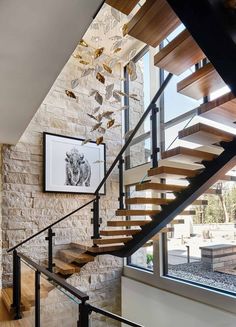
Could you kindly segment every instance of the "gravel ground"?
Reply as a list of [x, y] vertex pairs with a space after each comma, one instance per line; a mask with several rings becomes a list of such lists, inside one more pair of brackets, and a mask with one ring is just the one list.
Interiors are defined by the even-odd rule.
[[235, 292], [236, 294], [236, 276], [217, 272], [210, 271], [203, 265], [199, 262], [192, 262], [194, 263], [174, 265], [169, 265], [168, 275], [171, 276], [195, 282], [206, 285], [225, 290]]

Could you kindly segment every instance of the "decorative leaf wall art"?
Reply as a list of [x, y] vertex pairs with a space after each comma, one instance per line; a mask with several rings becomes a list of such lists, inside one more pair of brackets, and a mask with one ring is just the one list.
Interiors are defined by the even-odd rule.
[[94, 72], [94, 68], [90, 68], [83, 70], [81, 76], [82, 77], [84, 77], [89, 75]]
[[100, 105], [99, 107], [95, 107], [93, 110], [93, 114], [97, 113], [100, 109]]
[[112, 127], [114, 125], [115, 121], [115, 119], [112, 119], [107, 122], [107, 127], [108, 129]]
[[103, 84], [105, 84], [105, 78], [102, 74], [98, 72], [96, 75], [96, 79]]
[[79, 60], [80, 64], [85, 65], [89, 65], [91, 63], [85, 60], [80, 60], [80, 62]]
[[106, 71], [110, 74], [112, 74], [112, 70], [109, 66], [104, 63], [103, 62], [103, 67], [105, 71]]
[[84, 47], [88, 47], [87, 41], [86, 43], [82, 38], [79, 43], [79, 45]]
[[113, 84], [107, 85], [106, 88], [105, 99], [108, 100], [111, 98], [113, 93], [112, 92], [114, 88], [114, 82]]
[[96, 124], [92, 127], [91, 132], [92, 132], [98, 129], [102, 124], [102, 122], [100, 122]]
[[[107, 6], [109, 8], [103, 11], [102, 15], [97, 17], [95, 21], [91, 24], [90, 28], [94, 31], [89, 39], [93, 46], [89, 45], [86, 39], [81, 40], [77, 49], [73, 56], [74, 58], [78, 59], [79, 67], [81, 71], [81, 76], [72, 80], [71, 85], [72, 90], [79, 86], [80, 82], [82, 87], [84, 82], [79, 78], [88, 77], [98, 81], [97, 87], [89, 90], [89, 96], [94, 98], [94, 101], [98, 104], [87, 115], [91, 120], [91, 133], [96, 133], [96, 144], [102, 144], [105, 134], [108, 129], [122, 127], [116, 121], [115, 114], [128, 108], [128, 106], [122, 106], [122, 97], [128, 97], [136, 101], [139, 101], [136, 94], [127, 94], [121, 90], [117, 85], [115, 90], [115, 81], [123, 81], [126, 79], [115, 73], [115, 66], [128, 60], [128, 72], [130, 81], [134, 81], [137, 77], [136, 65], [132, 59], [136, 54], [136, 49], [130, 50], [128, 55], [123, 58], [120, 53], [123, 49], [124, 45], [130, 38], [127, 36], [128, 32], [128, 25], [123, 23], [124, 15], [115, 9]], [[104, 33], [112, 45], [105, 48], [102, 42], [104, 38]], [[77, 99], [76, 95], [70, 90], [65, 90], [67, 96], [72, 98]], [[107, 105], [111, 106], [111, 110], [104, 110]], [[90, 141], [94, 138], [87, 137], [86, 143]], [[86, 79], [86, 85], [89, 85]], [[109, 53], [107, 50], [110, 48]]]
[[76, 88], [79, 84], [79, 80], [77, 79], [75, 79], [71, 81], [71, 87], [72, 89]]
[[67, 90], [65, 90], [66, 95], [71, 98], [77, 99], [76, 95], [71, 91]]
[[101, 94], [97, 91], [96, 91], [95, 95], [95, 99], [97, 102], [98, 103], [101, 105], [103, 104], [103, 98]]
[[97, 49], [96, 49], [94, 53], [94, 58], [96, 59], [100, 57], [103, 53], [104, 51], [104, 47], [102, 47]]
[[111, 115], [114, 114], [114, 111], [107, 111], [102, 113], [102, 117], [106, 118], [107, 119], [111, 119]]
[[81, 144], [81, 145], [85, 145], [87, 143], [91, 142], [93, 140], [89, 138], [87, 139], [85, 139]]
[[96, 139], [96, 144], [99, 145], [102, 143], [104, 138], [102, 137], [104, 136], [101, 136]]
[[113, 96], [117, 102], [121, 102], [121, 96], [115, 91], [113, 91]]

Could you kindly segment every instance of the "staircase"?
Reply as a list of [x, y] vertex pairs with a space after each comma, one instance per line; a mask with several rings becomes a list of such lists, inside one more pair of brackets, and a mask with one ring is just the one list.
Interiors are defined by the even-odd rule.
[[[158, 239], [160, 234], [172, 232], [174, 224], [184, 223], [184, 216], [196, 215], [195, 206], [208, 204], [202, 197], [203, 194], [217, 194], [214, 184], [219, 180], [234, 180], [233, 176], [225, 175], [229, 170], [236, 166], [236, 143], [235, 134], [227, 131], [228, 127], [235, 127], [236, 119], [236, 99], [232, 91], [215, 100], [205, 102], [196, 109], [199, 117], [207, 118], [209, 122], [220, 123], [226, 125], [224, 130], [212, 126], [205, 123], [196, 124], [179, 131], [178, 138], [185, 141], [186, 147], [177, 147], [161, 153], [158, 167], [153, 167], [147, 171], [148, 181], [142, 182], [135, 186], [136, 194], [141, 194], [134, 197], [126, 197], [122, 203], [123, 195], [122, 174], [122, 156], [125, 149], [117, 155], [117, 159], [108, 170], [108, 177], [118, 161], [120, 161], [120, 181], [121, 185], [120, 200], [120, 207], [115, 214], [118, 220], [109, 220], [104, 230], [99, 230], [99, 196], [97, 191], [93, 206], [94, 218], [94, 235], [91, 241], [85, 242], [75, 242], [70, 244], [69, 248], [58, 251], [57, 256], [53, 259], [54, 267], [54, 272], [65, 278], [75, 273], [79, 273], [81, 268], [87, 263], [93, 261], [96, 255], [105, 254], [110, 254], [121, 257], [126, 257], [131, 255], [142, 246], [149, 246]], [[211, 92], [215, 91], [224, 86], [227, 78], [218, 73], [211, 62], [207, 61], [203, 50], [191, 34], [191, 29], [185, 29], [166, 46], [159, 49], [154, 59], [155, 66], [165, 70], [171, 74], [180, 75], [195, 64], [198, 69], [190, 75], [179, 82], [177, 86], [177, 92], [194, 99], [208, 98]], [[151, 46], [156, 47], [172, 32], [181, 24], [181, 20], [172, 9], [170, 5], [173, 1], [159, 0], [147, 0], [130, 21], [127, 26], [128, 34]], [[139, 1], [114, 1], [106, 0], [107, 3], [124, 13], [129, 14]], [[11, 311], [12, 295], [12, 288], [5, 290], [3, 296], [6, 305]], [[25, 293], [26, 302], [22, 297], [22, 305], [25, 310], [34, 304], [29, 294]], [[153, 205], [151, 210], [136, 209], [136, 205]], [[144, 190], [150, 190], [152, 195], [148, 197], [143, 196]], [[134, 131], [129, 138], [131, 141], [135, 133]], [[196, 145], [194, 150], [190, 142]], [[204, 64], [197, 67], [203, 60]], [[128, 220], [119, 217], [129, 217]], [[184, 168], [179, 167], [181, 163]]]

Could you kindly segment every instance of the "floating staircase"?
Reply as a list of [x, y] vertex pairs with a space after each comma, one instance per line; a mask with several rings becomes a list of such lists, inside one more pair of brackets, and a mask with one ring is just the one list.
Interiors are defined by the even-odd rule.
[[[160, 234], [172, 232], [175, 224], [184, 224], [184, 216], [195, 216], [194, 206], [208, 205], [207, 201], [200, 197], [204, 194], [218, 194], [218, 189], [211, 188], [217, 180], [236, 180], [232, 177], [225, 174], [236, 165], [236, 141], [235, 134], [227, 131], [228, 126], [235, 128], [236, 120], [236, 102], [234, 93], [230, 92], [214, 100], [203, 104], [196, 109], [198, 115], [212, 122], [220, 123], [225, 125], [225, 130], [201, 123], [196, 124], [179, 131], [178, 135], [179, 139], [185, 141], [186, 146], [174, 148], [162, 153], [161, 158], [166, 162], [162, 166], [149, 169], [147, 173], [149, 180], [135, 186], [135, 196], [125, 198], [125, 208], [120, 208], [115, 212], [116, 217], [125, 217], [125, 219], [113, 220], [108, 221], [105, 228], [99, 231], [101, 236], [87, 242], [75, 242], [70, 244], [69, 248], [60, 250], [54, 260], [54, 271], [65, 278], [75, 273], [79, 273], [82, 267], [86, 264], [93, 261], [96, 255], [103, 254], [111, 254], [121, 257], [128, 257], [141, 247], [151, 245], [158, 240]], [[173, 1], [159, 0], [147, 0], [130, 21], [127, 26], [128, 34], [151, 46], [156, 47], [172, 32], [182, 23], [171, 7], [175, 7]], [[199, 39], [189, 28], [183, 31], [178, 35], [166, 46], [158, 51], [154, 60], [156, 66], [176, 75], [180, 75], [206, 57], [211, 59], [211, 55], [204, 45], [204, 51], [198, 44]], [[216, 70], [210, 61], [178, 83], [176, 91], [191, 98], [198, 99], [209, 96], [211, 92], [215, 91], [226, 85], [222, 78]], [[34, 298], [27, 289], [33, 290], [29, 276], [23, 272], [23, 282], [22, 310], [29, 310], [34, 304]], [[128, 1], [109, 0], [105, 2], [126, 14], [130, 13], [139, 1], [134, 0]], [[12, 288], [3, 289], [3, 299], [9, 311], [11, 311], [12, 295]], [[172, 163], [182, 163], [190, 169], [175, 167]], [[47, 285], [42, 285], [44, 297], [50, 290]], [[143, 197], [143, 191], [150, 191], [148, 197]], [[197, 148], [192, 148], [188, 142], [195, 143]], [[209, 147], [207, 151], [203, 150], [205, 146]], [[148, 209], [142, 209], [148, 204]], [[179, 13], [179, 8], [174, 9]], [[141, 209], [135, 207], [141, 205]], [[168, 165], [171, 161], [172, 165]]]
[[155, 55], [154, 60], [154, 65], [165, 70], [170, 73], [174, 74], [178, 76], [205, 58], [205, 55], [187, 30], [183, 30], [173, 41], [171, 41], [168, 45], [163, 48]]

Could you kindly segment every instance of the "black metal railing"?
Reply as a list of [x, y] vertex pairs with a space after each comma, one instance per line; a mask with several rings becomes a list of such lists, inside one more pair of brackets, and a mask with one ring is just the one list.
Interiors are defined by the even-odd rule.
[[[40, 288], [40, 279], [42, 275], [48, 279], [49, 283], [53, 284], [55, 287], [59, 287], [66, 291], [71, 296], [78, 300], [79, 312], [77, 324], [78, 327], [89, 327], [89, 323], [91, 315], [94, 312], [101, 315], [114, 320], [125, 324], [129, 326], [138, 327], [144, 327], [120, 316], [107, 311], [97, 307], [90, 305], [87, 301], [89, 300], [89, 296], [68, 283], [62, 278], [40, 265], [35, 262], [31, 259], [25, 255], [14, 250], [14, 257], [17, 262], [17, 265], [15, 265], [16, 275], [19, 281], [21, 280], [21, 262], [26, 263], [29, 267], [35, 271], [35, 300], [34, 327], [41, 327], [41, 317], [40, 313], [41, 309]], [[15, 319], [21, 319], [21, 286], [19, 282], [18, 292], [15, 301]]]
[[[131, 144], [131, 143], [135, 136], [147, 117], [151, 112], [152, 128], [151, 134], [152, 142], [152, 161], [153, 167], [157, 167], [157, 155], [158, 151], [157, 144], [157, 119], [156, 117], [158, 110], [156, 103], [164, 91], [171, 79], [173, 74], [169, 73], [157, 92], [151, 101], [149, 105], [143, 114], [135, 127], [132, 131], [115, 159], [102, 180], [96, 189], [95, 193], [97, 200], [97, 204], [99, 201], [99, 192], [106, 182], [108, 178], [118, 163], [119, 165], [119, 181], [120, 185], [119, 190], [119, 204], [120, 208], [123, 208], [123, 199], [124, 195], [123, 186], [123, 169], [120, 167], [123, 167], [123, 156], [125, 152]], [[94, 233], [93, 238], [99, 238], [99, 228], [100, 226], [99, 221], [100, 217], [99, 214], [99, 210], [96, 210], [94, 216], [93, 222], [94, 226]], [[99, 208], [98, 203], [96, 209]]]
[[157, 155], [158, 151], [157, 144], [157, 117], [156, 117], [158, 110], [156, 104], [171, 79], [173, 75], [169, 73], [150, 103], [137, 124], [130, 134], [122, 148], [108, 170], [94, 193], [95, 198], [71, 212], [24, 240], [7, 250], [8, 254], [13, 251], [13, 303], [12, 305], [15, 309], [16, 315], [16, 319], [19, 319], [19, 304], [17, 299], [19, 298], [20, 281], [17, 273], [19, 270], [19, 257], [17, 253], [18, 248], [41, 234], [47, 231], [47, 236], [45, 239], [48, 243], [48, 265], [47, 269], [51, 274], [53, 271], [53, 237], [55, 237], [52, 227], [53, 227], [87, 206], [93, 203], [93, 207], [91, 210], [93, 213], [93, 234], [92, 239], [100, 239], [100, 226], [101, 220], [99, 211], [100, 191], [106, 182], [116, 165], [119, 164], [119, 208], [124, 209], [124, 184], [123, 180], [124, 162], [123, 156], [125, 152], [132, 143], [135, 136], [147, 117], [151, 112], [151, 121], [152, 127], [151, 131], [152, 145], [152, 161], [153, 167], [156, 167], [158, 162]]

